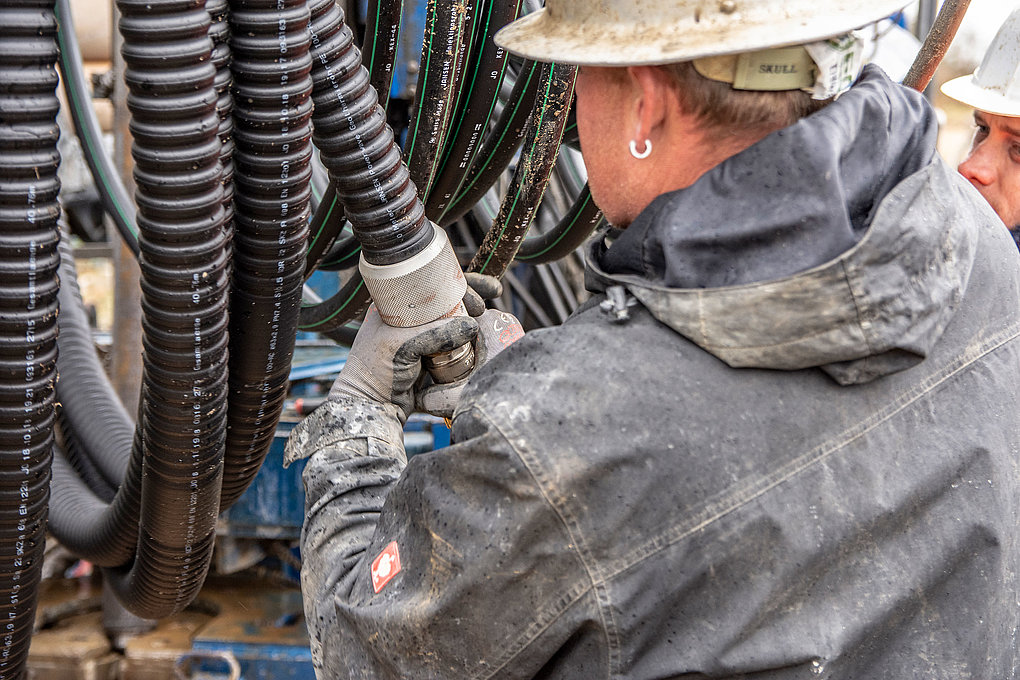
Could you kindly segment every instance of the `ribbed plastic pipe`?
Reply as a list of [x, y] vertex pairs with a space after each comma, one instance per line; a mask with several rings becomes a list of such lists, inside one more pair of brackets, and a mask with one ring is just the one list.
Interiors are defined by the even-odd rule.
[[286, 394], [297, 328], [304, 275], [310, 205], [312, 88], [308, 6], [304, 0], [235, 0], [230, 3], [231, 48], [233, 56], [235, 228], [230, 321], [231, 337], [229, 420], [221, 509], [228, 508], [245, 490], [257, 474], [273, 439]]
[[0, 24], [5, 34], [0, 42], [0, 180], [0, 547], [0, 680], [19, 680], [26, 676], [25, 664], [32, 633], [44, 547], [54, 416], [54, 386], [57, 352], [56, 340], [59, 192], [56, 114], [60, 107], [55, 93], [57, 49], [56, 22], [51, 1], [13, 0], [0, 7]]
[[310, 33], [313, 58], [314, 140], [324, 164], [337, 181], [337, 193], [362, 247], [365, 260], [374, 265], [386, 265], [402, 262], [425, 250], [433, 240], [434, 231], [397, 147], [367, 70], [362, 64], [361, 54], [335, 0], [311, 0], [310, 5], [314, 19]]
[[141, 512], [137, 552], [133, 565], [106, 574], [119, 599], [131, 612], [146, 618], [160, 618], [181, 610], [197, 596], [211, 560], [219, 502], [226, 423], [228, 255], [226, 249], [219, 129], [210, 26], [204, 0], [118, 0], [132, 131], [142, 284], [144, 369], [140, 425], [144, 464], [141, 475]]

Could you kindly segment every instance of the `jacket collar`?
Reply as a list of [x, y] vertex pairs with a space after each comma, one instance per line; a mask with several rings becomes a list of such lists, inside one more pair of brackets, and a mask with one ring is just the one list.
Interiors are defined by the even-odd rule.
[[[758, 175], [740, 169], [761, 158], [761, 149], [742, 159], [735, 156], [688, 189], [657, 199], [630, 229], [619, 233], [611, 249], [601, 237], [592, 244], [588, 260], [588, 283], [595, 291], [622, 284], [662, 322], [732, 366], [791, 370], [819, 366], [843, 384], [861, 383], [919, 363], [942, 334], [967, 286], [977, 238], [965, 208], [972, 205], [964, 182], [933, 153], [928, 133], [912, 135], [910, 143], [897, 142], [896, 152], [874, 148], [869, 155], [884, 162], [877, 166], [844, 168], [842, 159], [859, 156], [850, 120], [860, 128], [876, 127], [897, 130], [899, 88], [874, 71], [870, 80], [879, 82], [862, 96], [840, 101], [798, 124], [798, 134], [769, 136], [768, 153], [784, 155], [787, 162], [804, 156], [812, 171], [768, 201], [785, 205], [789, 220], [764, 216], [750, 190], [742, 191], [742, 183]], [[746, 231], [767, 220], [769, 236], [747, 243], [724, 234], [702, 234], [700, 220], [719, 212], [725, 229], [736, 223]], [[720, 285], [709, 261], [691, 252], [714, 249], [724, 258], [736, 284]], [[822, 215], [833, 202], [837, 208], [804, 235], [798, 235], [806, 213]], [[883, 98], [887, 104], [885, 121], [864, 117]], [[804, 137], [815, 134], [823, 146], [804, 145]], [[818, 170], [834, 163], [832, 178]], [[829, 231], [841, 231], [841, 237], [833, 240]], [[842, 128], [844, 135], [824, 137]], [[794, 145], [775, 144], [783, 137]]]

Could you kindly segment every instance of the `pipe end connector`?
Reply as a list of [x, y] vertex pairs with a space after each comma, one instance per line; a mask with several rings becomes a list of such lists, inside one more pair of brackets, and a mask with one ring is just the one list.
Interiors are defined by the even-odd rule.
[[467, 284], [446, 232], [433, 224], [433, 238], [428, 247], [408, 260], [391, 265], [374, 265], [366, 261], [363, 254], [359, 266], [366, 285], [373, 298], [383, 321], [390, 326], [408, 328], [422, 325], [456, 313], [461, 307]]

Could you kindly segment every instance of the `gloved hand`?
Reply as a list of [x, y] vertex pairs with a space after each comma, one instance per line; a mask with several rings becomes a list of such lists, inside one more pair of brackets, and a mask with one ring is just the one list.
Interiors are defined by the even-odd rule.
[[475, 367], [467, 377], [453, 383], [436, 384], [426, 377], [417, 394], [417, 410], [450, 419], [471, 374], [524, 335], [523, 327], [512, 314], [486, 308], [484, 300], [493, 299], [501, 295], [502, 289], [500, 281], [494, 277], [473, 273], [464, 273], [468, 283], [468, 291], [464, 298], [464, 304], [469, 314], [477, 320], [479, 332], [474, 341]]
[[475, 356], [475, 370], [523, 335], [523, 328], [514, 316], [494, 310], [486, 310], [483, 298], [497, 297], [501, 291], [500, 282], [492, 276], [465, 274], [469, 285], [463, 304], [471, 316], [451, 317], [413, 328], [396, 328], [384, 324], [374, 306], [370, 308], [354, 342], [343, 370], [331, 389], [330, 396], [346, 395], [381, 403], [393, 403], [401, 410], [404, 422], [416, 408], [441, 417], [450, 417], [468, 378], [449, 384], [434, 384], [422, 368], [422, 357], [452, 350], [473, 341]]
[[442, 319], [420, 326], [409, 328], [399, 328], [386, 325], [373, 304], [369, 309], [348, 355], [345, 365], [330, 391], [330, 398], [346, 395], [381, 403], [392, 403], [401, 410], [403, 423], [415, 408], [414, 387], [423, 375], [422, 356], [451, 351], [473, 341], [479, 330], [477, 321], [469, 316], [458, 316]]
[[500, 296], [502, 287], [498, 279], [489, 276], [467, 273], [468, 289], [463, 301], [469, 315], [441, 319], [418, 327], [396, 328], [383, 323], [374, 305], [370, 308], [353, 344], [344, 367], [329, 393], [331, 397], [346, 395], [381, 403], [392, 403], [398, 407], [405, 421], [416, 408], [443, 417], [450, 417], [468, 378], [449, 384], [435, 384], [422, 368], [422, 357], [453, 350], [472, 341], [475, 353], [475, 370], [523, 335], [522, 326], [512, 315], [486, 309], [484, 300]]

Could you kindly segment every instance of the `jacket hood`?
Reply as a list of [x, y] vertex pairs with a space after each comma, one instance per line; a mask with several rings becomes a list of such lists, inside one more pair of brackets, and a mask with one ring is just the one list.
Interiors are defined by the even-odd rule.
[[596, 292], [622, 284], [661, 322], [732, 366], [792, 370], [819, 366], [842, 384], [863, 383], [921, 362], [950, 321], [967, 285], [975, 250], [974, 211], [990, 210], [975, 199], [972, 189], [933, 153], [937, 126], [932, 111], [918, 94], [890, 82], [878, 69], [868, 68], [858, 84], [830, 106], [723, 162], [689, 188], [657, 198], [626, 231], [593, 241], [588, 259], [588, 285]]

